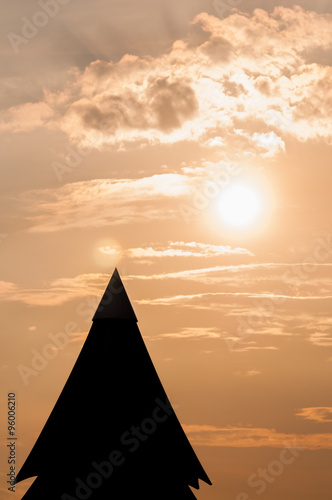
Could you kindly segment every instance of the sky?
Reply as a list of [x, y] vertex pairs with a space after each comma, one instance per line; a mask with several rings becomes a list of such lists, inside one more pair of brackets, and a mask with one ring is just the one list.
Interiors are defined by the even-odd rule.
[[[7, 394], [16, 393], [16, 466], [18, 472], [40, 432], [76, 360], [91, 325], [91, 319], [116, 265], [136, 313], [141, 333], [170, 400], [213, 486], [203, 485], [195, 493], [198, 500], [306, 500], [331, 498], [332, 401], [329, 387], [332, 373], [332, 242], [331, 219], [332, 3], [324, 0], [281, 1], [239, 0], [48, 0], [3, 0], [0, 24], [1, 84], [0, 254], [1, 368], [1, 500], [21, 498], [33, 480], [17, 484], [15, 494], [7, 490], [8, 461]], [[68, 424], [70, 450], [70, 410]]]

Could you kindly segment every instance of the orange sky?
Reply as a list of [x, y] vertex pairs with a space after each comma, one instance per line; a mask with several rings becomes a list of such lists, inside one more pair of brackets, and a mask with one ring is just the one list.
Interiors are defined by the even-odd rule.
[[[304, 0], [294, 7], [290, 1], [122, 0], [23, 2], [5, 0], [1, 31], [1, 95], [0, 140], [1, 144], [0, 307], [2, 320], [1, 379], [3, 404], [9, 391], [17, 391], [18, 468], [23, 464], [66, 380], [91, 325], [91, 319], [116, 264], [139, 321], [139, 327], [161, 379], [180, 420], [213, 484], [195, 493], [199, 500], [294, 500], [331, 499], [332, 401], [329, 388], [332, 369], [332, 253], [331, 210], [332, 7], [329, 1]], [[7, 449], [1, 448], [1, 500], [21, 498], [31, 482], [19, 483], [14, 495], [6, 490]], [[55, 334], [65, 333], [66, 345], [60, 349], [54, 345]], [[6, 408], [1, 413], [3, 443], [6, 437]]]

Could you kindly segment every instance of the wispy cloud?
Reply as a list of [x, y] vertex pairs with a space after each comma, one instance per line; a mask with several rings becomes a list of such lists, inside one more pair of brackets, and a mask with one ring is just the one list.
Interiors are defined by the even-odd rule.
[[[280, 274], [282, 271], [282, 280], [285, 285], [289, 285], [295, 290], [294, 284], [296, 283], [296, 292], [298, 292], [298, 288], [301, 284], [306, 285], [325, 285], [330, 282], [330, 277], [326, 276], [326, 272], [332, 269], [332, 263], [317, 263], [317, 270], [316, 272], [320, 270], [325, 273], [325, 277], [315, 281], [312, 276], [306, 276], [299, 278], [294, 269], [302, 267], [302, 263], [272, 262], [255, 262], [250, 264], [222, 265], [193, 269], [188, 269], [180, 271], [167, 273], [158, 273], [147, 275], [127, 275], [128, 279], [156, 280], [163, 279], [187, 279], [212, 283], [218, 283], [223, 282], [231, 273], [234, 284], [238, 283], [234, 277], [237, 272], [242, 287], [244, 283], [253, 285], [265, 281], [278, 281], [278, 290], [280, 287]], [[234, 248], [234, 253], [245, 254], [251, 255], [250, 250]], [[249, 277], [249, 272], [256, 273]], [[206, 277], [211, 274], [216, 274], [212, 277]], [[244, 272], [247, 272], [244, 280]], [[260, 270], [259, 274], [254, 271]]]
[[[181, 306], [190, 301], [207, 297], [218, 297], [222, 296], [237, 297], [246, 297], [250, 299], [269, 299], [273, 298], [274, 300], [281, 299], [296, 301], [316, 301], [324, 299], [332, 299], [332, 296], [297, 296], [273, 294], [252, 292], [236, 292], [229, 291], [225, 292], [208, 292], [195, 294], [177, 295], [152, 299], [143, 299], [137, 300], [137, 303], [155, 305], [168, 305], [172, 304], [175, 305], [181, 303]], [[320, 335], [324, 338], [324, 333]], [[217, 309], [220, 306], [216, 304]], [[253, 305], [253, 310], [257, 310], [254, 307]]]
[[262, 373], [261, 371], [252, 369], [244, 372], [241, 371], [235, 372], [235, 375], [247, 377], [251, 377], [259, 375], [263, 374]]
[[[263, 350], [272, 351], [278, 351], [279, 349], [278, 347], [274, 346], [253, 345], [246, 345], [246, 342], [238, 347], [234, 346], [233, 344], [232, 348], [232, 352], [239, 352], [258, 351], [265, 351]], [[256, 344], [256, 342], [251, 342], [248, 344]]]
[[12, 107], [2, 113], [2, 116], [0, 120], [0, 132], [13, 132], [11, 133], [26, 131], [30, 131], [43, 126], [50, 120], [54, 113], [50, 106], [42, 101], [37, 103], [27, 103], [14, 107]]
[[[328, 333], [319, 331], [313, 331], [315, 332], [311, 333], [308, 340], [313, 344], [317, 346], [328, 347], [332, 346], [332, 331]], [[315, 329], [319, 328], [318, 324]], [[315, 328], [314, 325], [313, 328]]]
[[[227, 272], [231, 272], [242, 271], [251, 269], [280, 266], [277, 264], [263, 263], [255, 263], [253, 264], [227, 265], [200, 268], [196, 269], [189, 269], [175, 272], [154, 274], [148, 275], [128, 275], [127, 278], [130, 279], [156, 280], [173, 279], [186, 279], [195, 280], [206, 279], [206, 275], [212, 273]], [[282, 266], [286, 264], [279, 264]]]
[[332, 422], [332, 407], [305, 407], [307, 408], [302, 408], [296, 415], [308, 420], [312, 420], [318, 423], [325, 422]]
[[[101, 294], [105, 287], [108, 277], [102, 274], [84, 274], [71, 278], [61, 278], [50, 282], [44, 283], [38, 288], [25, 288], [13, 283], [0, 281], [0, 299], [3, 301], [18, 301], [29, 305], [42, 306], [54, 306], [61, 305], [67, 302], [78, 298], [95, 297], [101, 297]], [[96, 307], [99, 304], [97, 300]]]
[[145, 248], [136, 248], [128, 249], [127, 254], [133, 258], [151, 258], [174, 257], [189, 257], [208, 258], [225, 255], [247, 255], [254, 256], [249, 250], [238, 247], [233, 248], [228, 245], [215, 245], [196, 242], [174, 242], [170, 241], [167, 248], [163, 247], [156, 249], [151, 247]]
[[[138, 179], [100, 179], [73, 183], [62, 186], [56, 189], [47, 189], [30, 191], [21, 195], [20, 200], [27, 213], [27, 218], [31, 225], [30, 232], [53, 232], [77, 227], [78, 228], [106, 226], [110, 224], [122, 224], [172, 218], [178, 212], [172, 205], [171, 201], [175, 198], [188, 194], [190, 187], [190, 182], [184, 175], [174, 174], [162, 174]], [[155, 204], [158, 199], [158, 208]], [[128, 192], [130, 192], [130, 197], [128, 200]]]
[[102, 245], [97, 250], [102, 254], [118, 260], [121, 258], [127, 258], [140, 263], [152, 263], [158, 260], [168, 258], [201, 258], [209, 259], [217, 257], [233, 255], [253, 255], [249, 250], [238, 247], [232, 247], [228, 245], [214, 245], [195, 242], [174, 242], [170, 241], [165, 245], [158, 245], [123, 249], [115, 242], [109, 245]]
[[220, 333], [217, 328], [211, 327], [204, 328], [198, 327], [186, 327], [188, 328], [183, 328], [179, 331], [174, 333], [166, 333], [159, 336], [165, 338], [178, 339], [186, 339], [190, 338], [193, 339], [220, 338]]
[[265, 428], [243, 427], [218, 427], [206, 425], [183, 425], [184, 429], [190, 440], [194, 445], [200, 446], [229, 447], [259, 447], [282, 448], [288, 447], [291, 448], [299, 448], [311, 450], [326, 449], [332, 449], [332, 433], [318, 434], [306, 434], [284, 433], [278, 432], [274, 429]]
[[[280, 305], [303, 302], [313, 303], [322, 301], [326, 304], [332, 297], [325, 288], [316, 294], [299, 295], [297, 289], [292, 293], [282, 293], [277, 290], [270, 292], [262, 290], [255, 291], [254, 280], [247, 283], [241, 271], [247, 271], [251, 269], [263, 269], [270, 266], [275, 267], [279, 264], [265, 264], [217, 266], [166, 273], [146, 275], [123, 275], [124, 281], [159, 280], [186, 280], [209, 284], [207, 277], [210, 273], [222, 273], [216, 284], [222, 283], [224, 289], [216, 288], [210, 291], [191, 293], [179, 293], [168, 296], [132, 299], [138, 304], [153, 306], [176, 306], [219, 311], [223, 307], [225, 317], [245, 318], [257, 315], [263, 303], [268, 302], [272, 307], [266, 307], [260, 315], [264, 320], [255, 333], [261, 334], [278, 335], [299, 334], [294, 320], [299, 319], [303, 328], [308, 336], [308, 340], [317, 345], [331, 345], [331, 323], [324, 313], [319, 319], [309, 315], [303, 321], [303, 316], [293, 313], [283, 314], [284, 325], [280, 324], [280, 318], [277, 314]], [[109, 276], [101, 273], [91, 273], [69, 278], [61, 278], [49, 282], [41, 283], [39, 287], [33, 288], [26, 288], [11, 282], [0, 281], [0, 299], [6, 301], [20, 301], [33, 305], [58, 305], [80, 297], [91, 296], [99, 297], [108, 281]], [[213, 246], [202, 244], [203, 248], [202, 252], [204, 257], [207, 245], [209, 256], [214, 256], [220, 251], [223, 256], [224, 247]], [[246, 254], [245, 249], [225, 247], [225, 253]], [[113, 256], [113, 247], [102, 247], [98, 249]], [[131, 253], [135, 256], [137, 248], [129, 249], [127, 256]], [[287, 333], [287, 324], [293, 320], [292, 326]], [[141, 258], [142, 253], [138, 252], [137, 258]], [[201, 253], [195, 251], [198, 255], [202, 257]], [[240, 286], [245, 291], [239, 291]], [[125, 249], [122, 256], [127, 254]]]

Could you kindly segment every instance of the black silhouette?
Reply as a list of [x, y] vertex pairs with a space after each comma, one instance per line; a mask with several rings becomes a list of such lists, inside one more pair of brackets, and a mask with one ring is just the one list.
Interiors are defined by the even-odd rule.
[[139, 498], [146, 500], [196, 499], [189, 486], [199, 489], [198, 479], [211, 483], [194, 452], [174, 412], [156, 372], [138, 328], [136, 317], [117, 270], [115, 270], [93, 319], [93, 325], [71, 373], [44, 427], [31, 452], [17, 476], [17, 482], [33, 476], [37, 478], [24, 496], [24, 500], [129, 500]]

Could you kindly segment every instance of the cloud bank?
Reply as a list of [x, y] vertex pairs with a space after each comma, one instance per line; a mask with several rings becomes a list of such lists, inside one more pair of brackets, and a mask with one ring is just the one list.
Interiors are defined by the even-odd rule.
[[[141, 57], [127, 54], [118, 62], [95, 60], [82, 72], [76, 71], [67, 87], [57, 92], [46, 91], [43, 103], [27, 103], [24, 107], [12, 108], [1, 127], [16, 131], [45, 125], [63, 130], [72, 141], [96, 148], [111, 146], [121, 149], [134, 145], [198, 141], [208, 147], [217, 147], [226, 152], [238, 150], [240, 144], [248, 155], [275, 156], [285, 150], [284, 136], [290, 135], [300, 140], [320, 138], [330, 141], [332, 132], [331, 120], [332, 100], [332, 74], [330, 52], [332, 45], [332, 15], [307, 11], [295, 5], [294, 9], [276, 6], [272, 14], [258, 8], [250, 15], [238, 11], [223, 20], [202, 12], [193, 20], [193, 31], [186, 40], [176, 40], [170, 52], [154, 57]], [[36, 117], [30, 122], [22, 118], [29, 110]]]

